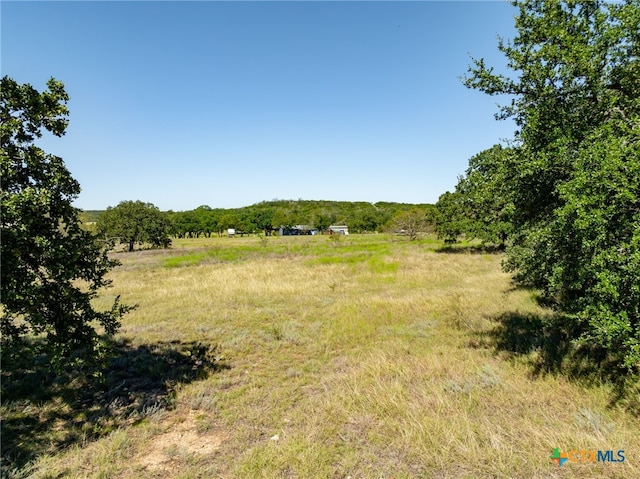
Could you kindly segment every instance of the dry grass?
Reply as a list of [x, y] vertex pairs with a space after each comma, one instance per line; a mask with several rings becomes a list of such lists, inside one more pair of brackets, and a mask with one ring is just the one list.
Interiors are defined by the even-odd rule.
[[[173, 408], [156, 412], [138, 424], [40, 458], [28, 471], [34, 477], [185, 478], [208, 477], [233, 478], [513, 478], [640, 477], [640, 423], [627, 409], [612, 403], [610, 386], [585, 383], [556, 374], [533, 375], [531, 365], [537, 353], [518, 355], [496, 349], [490, 333], [500, 326], [495, 319], [506, 313], [544, 315], [527, 291], [513, 289], [508, 276], [500, 271], [501, 256], [485, 254], [446, 254], [434, 252], [434, 241], [410, 242], [378, 235], [344, 238], [335, 244], [324, 237], [268, 239], [266, 246], [256, 238], [213, 238], [196, 242], [180, 241], [170, 253], [149, 251], [117, 255], [124, 265], [113, 273], [114, 285], [105, 301], [116, 294], [140, 307], [126, 317], [120, 335], [136, 344], [175, 341], [213, 344], [230, 367], [203, 379], [178, 386]], [[548, 459], [554, 448], [625, 450], [625, 463], [566, 464], [560, 468]], [[167, 257], [201, 254], [190, 266], [167, 267]]]

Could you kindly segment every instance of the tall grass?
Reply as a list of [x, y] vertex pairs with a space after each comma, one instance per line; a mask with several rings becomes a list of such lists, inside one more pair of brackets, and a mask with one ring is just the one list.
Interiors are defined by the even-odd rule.
[[[509, 314], [545, 317], [530, 291], [516, 290], [500, 268], [501, 255], [438, 253], [439, 243], [430, 238], [415, 242], [383, 235], [351, 236], [334, 243], [325, 237], [269, 238], [266, 245], [254, 238], [217, 238], [178, 242], [171, 253], [141, 252], [117, 255], [124, 265], [113, 273], [114, 286], [109, 295], [121, 294], [124, 301], [140, 305], [126, 317], [120, 335], [134, 345], [175, 341], [213, 345], [229, 367], [200, 380], [177, 385], [173, 407], [156, 411], [135, 425], [125, 426], [104, 437], [41, 456], [28, 470], [33, 477], [210, 477], [385, 478], [640, 477], [640, 423], [624, 401], [614, 402], [612, 386], [556, 373], [535, 374], [536, 349], [517, 354], [499, 346], [493, 333], [503, 326], [498, 319]], [[549, 458], [554, 449], [625, 450], [625, 463], [554, 464]]]

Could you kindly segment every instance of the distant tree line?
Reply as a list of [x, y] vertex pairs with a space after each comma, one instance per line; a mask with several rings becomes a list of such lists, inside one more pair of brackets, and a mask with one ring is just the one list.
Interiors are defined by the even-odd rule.
[[110, 207], [104, 212], [93, 211], [84, 218], [94, 220], [98, 232], [103, 238], [126, 243], [130, 252], [137, 243], [144, 243], [156, 247], [169, 246], [171, 236], [179, 238], [207, 237], [226, 234], [229, 228], [235, 229], [237, 234], [263, 234], [267, 236], [277, 233], [282, 228], [286, 229], [298, 225], [307, 225], [325, 233], [333, 224], [346, 224], [353, 233], [362, 233], [395, 230], [404, 232], [413, 238], [420, 232], [429, 231], [430, 220], [433, 216], [434, 206], [429, 204], [411, 204], [382, 202], [378, 203], [299, 200], [275, 200], [235, 209], [212, 208], [204, 205], [192, 210], [176, 212], [172, 211], [161, 212], [152, 204], [139, 201], [125, 201], [114, 207]]

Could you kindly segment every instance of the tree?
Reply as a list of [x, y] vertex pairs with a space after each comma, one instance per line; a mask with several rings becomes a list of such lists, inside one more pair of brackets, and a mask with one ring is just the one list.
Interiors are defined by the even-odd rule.
[[436, 210], [433, 214], [433, 219], [434, 226], [439, 238], [444, 238], [446, 242], [454, 242], [462, 235], [467, 233], [473, 229], [468, 224], [470, 220], [468, 216], [464, 197], [458, 192], [451, 192], [447, 191], [440, 196], [436, 205]]
[[239, 220], [237, 214], [235, 210], [226, 210], [220, 217], [219, 222], [219, 226], [222, 230], [233, 229], [237, 228]]
[[437, 205], [436, 228], [441, 238], [454, 239], [463, 234], [471, 238], [477, 238], [486, 243], [492, 243], [504, 249], [508, 238], [512, 231], [511, 217], [513, 213], [513, 205], [509, 188], [509, 178], [514, 172], [505, 168], [512, 150], [495, 144], [492, 148], [482, 151], [469, 160], [469, 166], [464, 176], [459, 177], [454, 193], [447, 192], [440, 197]]
[[211, 210], [207, 211], [203, 219], [204, 223], [203, 225], [208, 237], [210, 237], [213, 232], [215, 232], [219, 234], [221, 229], [219, 225], [219, 220], [221, 213], [220, 209]]
[[330, 214], [326, 214], [323, 210], [320, 210], [315, 213], [313, 217], [312, 223], [315, 228], [322, 234], [328, 230], [330, 225], [333, 223], [333, 218]]
[[400, 230], [409, 236], [410, 240], [416, 240], [419, 232], [424, 232], [427, 228], [428, 223], [425, 211], [415, 210], [405, 211], [399, 214], [393, 219], [396, 229]]
[[366, 232], [375, 232], [384, 222], [382, 220], [382, 216], [373, 204], [366, 204], [361, 208], [359, 208], [353, 212], [349, 221], [349, 225], [354, 231], [359, 233]]
[[171, 223], [167, 215], [163, 213], [151, 203], [145, 203], [141, 201], [122, 201], [115, 207], [110, 207], [98, 217], [97, 226], [99, 234], [111, 240], [115, 240], [128, 245], [128, 252], [133, 251], [136, 243], [150, 243], [153, 247], [168, 248], [172, 242], [169, 236], [171, 229]]
[[46, 153], [33, 143], [46, 131], [58, 137], [64, 135], [68, 123], [67, 94], [62, 83], [52, 78], [47, 83], [47, 90], [41, 93], [28, 84], [19, 84], [5, 75], [0, 82], [0, 134], [1, 138], [0, 171], [2, 177], [1, 202], [1, 256], [0, 285], [2, 309], [0, 328], [4, 352], [11, 352], [28, 336], [42, 338], [46, 349], [61, 363], [80, 351], [94, 353], [98, 337], [92, 323], [97, 322], [109, 336], [118, 330], [120, 317], [131, 308], [115, 300], [110, 310], [98, 312], [91, 304], [100, 289], [109, 285], [106, 275], [118, 263], [109, 258], [92, 233], [82, 228], [78, 210], [71, 205], [80, 192], [80, 186], [72, 177], [61, 158]]
[[468, 168], [464, 177], [460, 179], [456, 189], [466, 200], [466, 209], [470, 222], [466, 225], [469, 229], [468, 235], [480, 239], [486, 243], [493, 243], [503, 249], [506, 247], [506, 242], [512, 231], [512, 224], [513, 204], [508, 186], [510, 178], [515, 172], [504, 167], [509, 164], [509, 156], [513, 151], [509, 148], [505, 148], [500, 145], [496, 145], [481, 152], [470, 159]]
[[501, 108], [497, 118], [513, 118], [518, 126], [513, 153], [506, 158], [505, 168], [513, 173], [507, 182], [513, 206], [513, 239], [508, 251], [507, 267], [522, 282], [539, 288], [547, 302], [565, 315], [581, 333], [580, 339], [616, 358], [625, 369], [637, 371], [640, 363], [640, 191], [640, 3], [636, 0], [613, 3], [590, 1], [515, 1], [519, 13], [516, 19], [517, 37], [511, 42], [499, 41], [498, 48], [509, 60], [509, 68], [518, 74], [513, 77], [497, 74], [481, 60], [475, 60], [465, 80], [466, 85], [489, 94], [507, 94], [513, 98], [509, 105]]
[[203, 225], [204, 213], [211, 213], [208, 211], [205, 212], [197, 210], [184, 211], [170, 214], [168, 217], [172, 224], [173, 230], [179, 237], [197, 237], [204, 231], [205, 225]]
[[273, 221], [274, 211], [272, 208], [260, 208], [255, 211], [254, 224], [260, 229], [264, 231], [265, 236], [270, 236], [274, 229]]

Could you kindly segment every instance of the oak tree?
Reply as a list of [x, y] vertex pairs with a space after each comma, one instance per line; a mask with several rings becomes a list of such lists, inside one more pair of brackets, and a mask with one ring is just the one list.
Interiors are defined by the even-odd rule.
[[498, 74], [481, 59], [475, 60], [465, 80], [466, 85], [491, 95], [502, 94], [511, 96], [512, 102], [500, 109], [497, 118], [512, 118], [518, 127], [513, 154], [507, 156], [505, 166], [511, 173], [508, 182], [510, 199], [513, 203], [513, 231], [508, 252], [508, 267], [520, 281], [539, 288], [547, 302], [565, 314], [562, 321], [571, 321], [580, 334], [579, 340], [606, 351], [628, 370], [637, 370], [640, 360], [640, 1], [630, 0], [621, 2], [533, 0], [514, 1], [518, 11], [516, 22], [517, 36], [511, 41], [500, 40], [497, 47], [507, 57], [510, 73]]
[[71, 204], [80, 192], [80, 185], [71, 175], [61, 158], [45, 152], [34, 143], [46, 132], [61, 137], [68, 126], [68, 96], [62, 83], [52, 78], [47, 83], [47, 90], [40, 92], [28, 84], [20, 84], [5, 75], [0, 82], [0, 115], [1, 233], [2, 241], [0, 279], [1, 299], [0, 330], [2, 334], [3, 354], [11, 353], [27, 337], [42, 339], [49, 356], [63, 364], [81, 351], [93, 353], [99, 337], [94, 325], [99, 324], [109, 336], [117, 331], [121, 317], [130, 307], [121, 304], [117, 297], [109, 310], [97, 311], [92, 303], [99, 290], [111, 284], [105, 275], [118, 263], [108, 258], [106, 251], [91, 233], [82, 228], [78, 209]]
[[136, 244], [148, 243], [154, 247], [163, 248], [168, 248], [172, 242], [169, 236], [171, 229], [171, 223], [168, 216], [151, 203], [147, 203], [139, 201], [122, 201], [115, 207], [110, 207], [99, 216], [96, 225], [99, 234], [107, 239], [126, 244], [129, 252], [133, 251]]
[[504, 249], [513, 228], [512, 224], [513, 204], [509, 187], [512, 171], [509, 167], [509, 156], [513, 151], [498, 144], [475, 155], [469, 161], [469, 166], [464, 175], [459, 178], [454, 193], [447, 192], [440, 197], [436, 206], [435, 225], [439, 236], [453, 241], [462, 234], [469, 238], [476, 238]]

